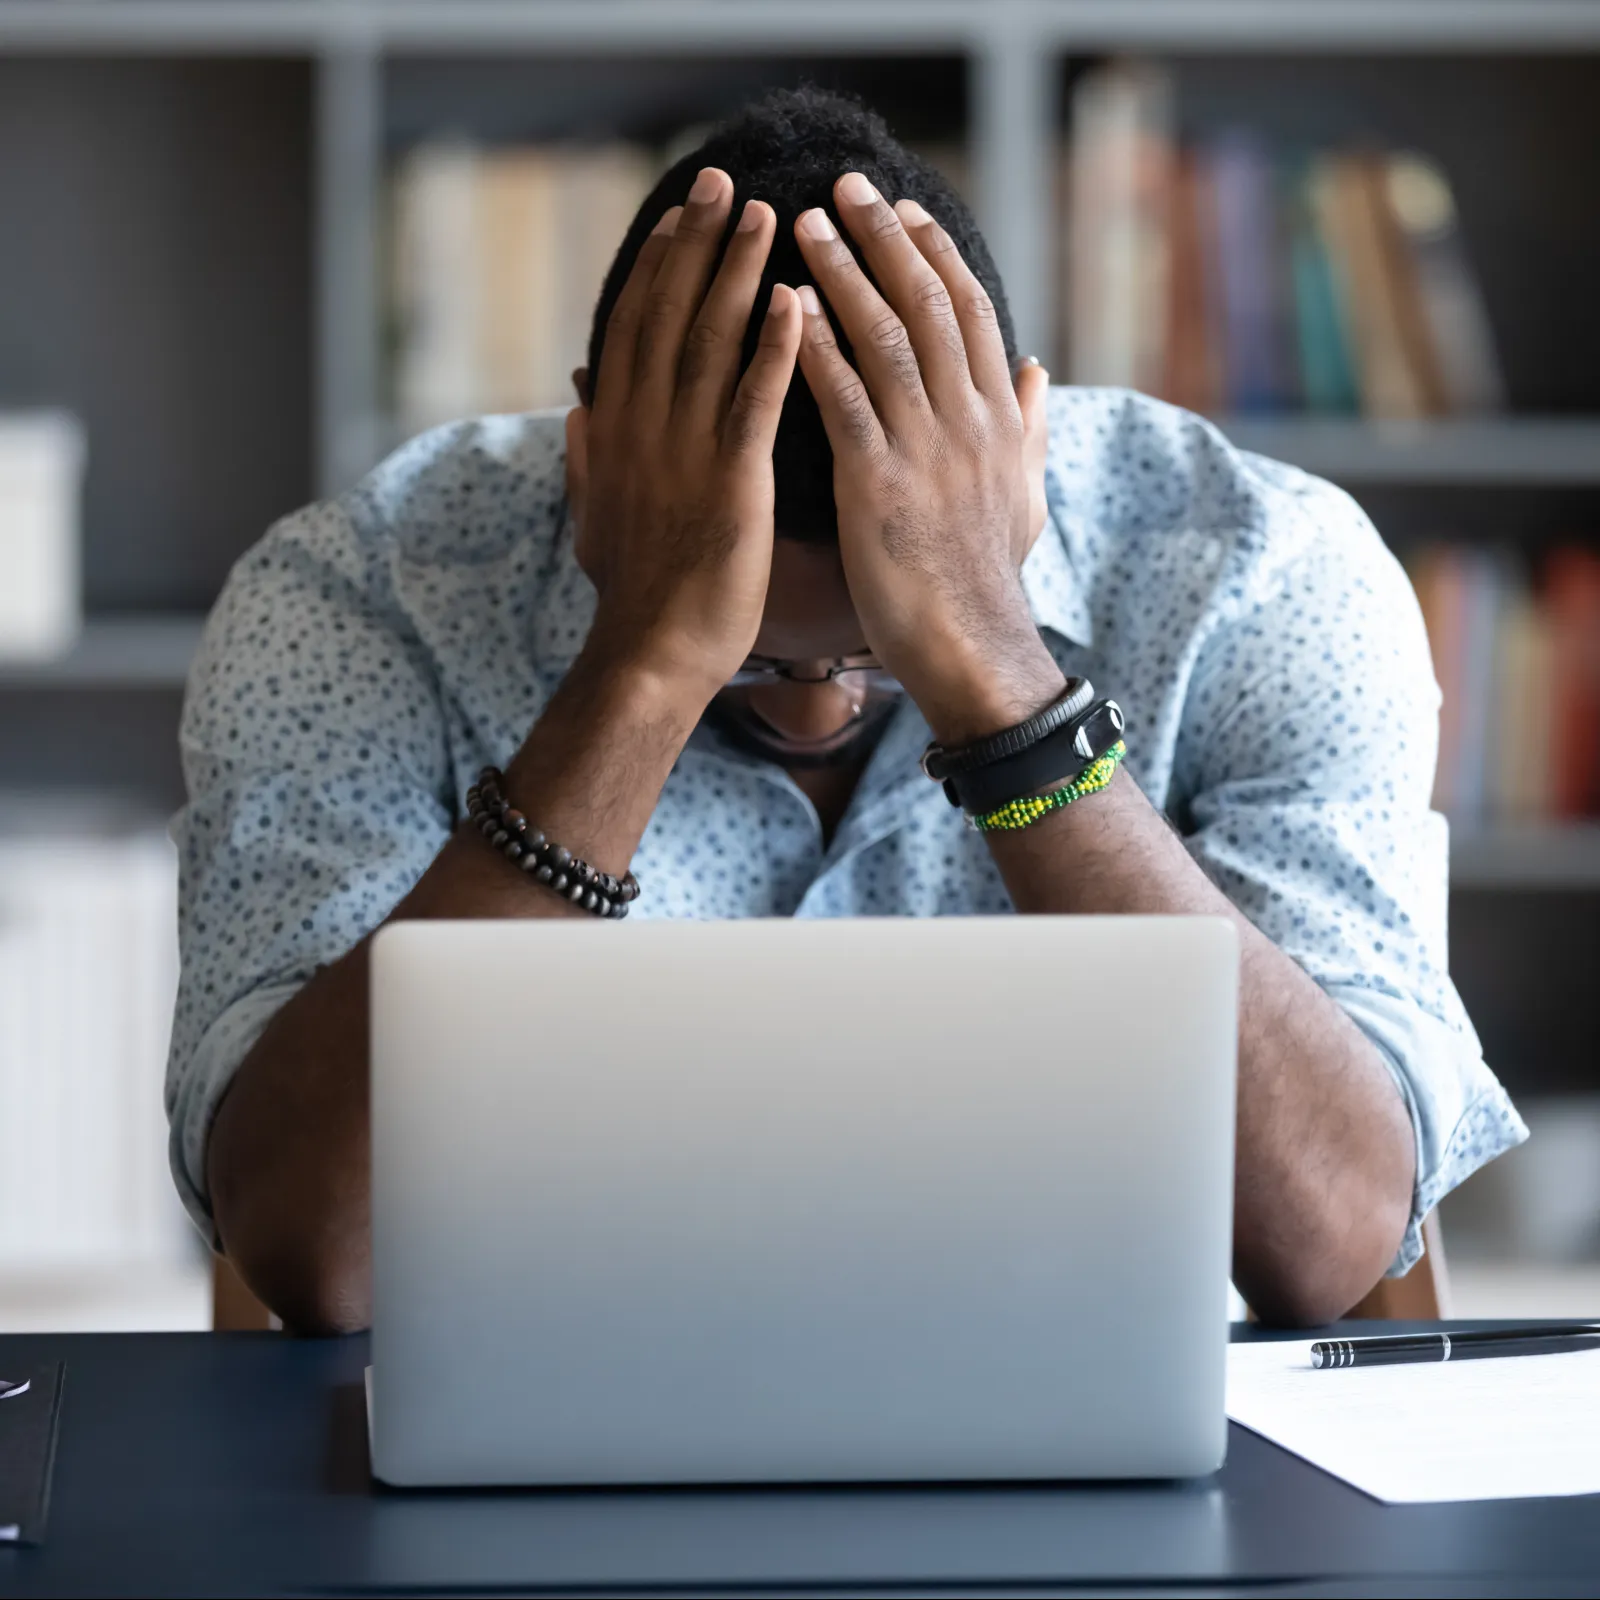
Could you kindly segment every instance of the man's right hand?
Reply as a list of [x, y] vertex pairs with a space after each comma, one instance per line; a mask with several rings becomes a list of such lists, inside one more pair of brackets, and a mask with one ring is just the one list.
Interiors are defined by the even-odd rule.
[[773, 441], [799, 349], [802, 322], [797, 295], [783, 284], [774, 288], [754, 359], [740, 380], [740, 352], [776, 226], [773, 210], [763, 202], [747, 201], [714, 280], [712, 270], [729, 215], [734, 186], [726, 173], [709, 167], [700, 173], [684, 207], [669, 210], [644, 244], [610, 318], [589, 405], [574, 409], [567, 424], [569, 494], [577, 526], [577, 558], [600, 594], [591, 642], [643, 663], [709, 699], [739, 667], [754, 645], [765, 601], [773, 546]]

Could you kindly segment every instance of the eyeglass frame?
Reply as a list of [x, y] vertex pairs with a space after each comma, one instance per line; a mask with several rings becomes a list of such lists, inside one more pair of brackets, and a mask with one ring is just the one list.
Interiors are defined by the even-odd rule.
[[821, 674], [803, 675], [794, 671], [794, 662], [775, 658], [752, 655], [728, 681], [726, 687], [746, 687], [782, 681], [812, 685], [834, 682], [844, 677], [861, 677], [861, 687], [870, 692], [900, 694], [905, 692], [903, 685], [874, 658], [838, 657], [829, 662]]

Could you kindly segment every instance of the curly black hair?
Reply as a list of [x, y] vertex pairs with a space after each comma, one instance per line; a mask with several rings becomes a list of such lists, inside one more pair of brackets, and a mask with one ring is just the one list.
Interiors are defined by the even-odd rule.
[[[607, 322], [643, 241], [665, 210], [684, 201], [699, 169], [715, 165], [730, 174], [735, 190], [729, 232], [747, 198], [759, 198], [774, 207], [778, 227], [743, 350], [742, 366], [753, 356], [763, 309], [775, 281], [795, 286], [812, 282], [792, 233], [801, 212], [821, 205], [839, 226], [831, 189], [845, 171], [859, 170], [892, 202], [913, 198], [944, 226], [993, 301], [1008, 357], [1015, 361], [1016, 343], [1009, 309], [990, 252], [969, 210], [942, 175], [894, 139], [883, 119], [854, 97], [809, 87], [771, 92], [743, 109], [667, 172], [641, 207], [608, 270], [595, 311], [587, 359], [592, 382], [598, 375]], [[777, 533], [818, 543], [837, 539], [831, 451], [816, 404], [798, 369], [783, 408], [774, 451]], [[835, 323], [843, 351], [850, 347]]]

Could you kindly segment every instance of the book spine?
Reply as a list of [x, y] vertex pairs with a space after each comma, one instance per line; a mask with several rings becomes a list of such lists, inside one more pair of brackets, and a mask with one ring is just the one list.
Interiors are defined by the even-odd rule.
[[1409, 418], [1424, 415], [1423, 399], [1416, 379], [1406, 361], [1390, 285], [1374, 185], [1376, 169], [1373, 159], [1362, 156], [1332, 156], [1318, 176], [1318, 207], [1329, 255], [1342, 262], [1343, 301], [1352, 333], [1362, 410], [1375, 417]]
[[1578, 547], [1554, 551], [1547, 568], [1546, 591], [1555, 638], [1556, 701], [1553, 713], [1555, 761], [1553, 801], [1557, 814], [1566, 817], [1593, 816], [1600, 808], [1600, 557]]
[[1203, 159], [1190, 149], [1178, 153], [1173, 177], [1171, 266], [1168, 287], [1167, 344], [1163, 381], [1159, 393], [1173, 403], [1201, 413], [1220, 413], [1224, 405], [1220, 331], [1216, 321], [1217, 300], [1208, 281], [1209, 262], [1214, 253], [1214, 212], [1209, 175]]
[[1070, 182], [1068, 324], [1071, 382], [1155, 388], [1161, 383], [1166, 342], [1168, 233], [1164, 174], [1170, 167], [1170, 89], [1165, 75], [1156, 68], [1118, 64], [1087, 75], [1074, 93]]
[[1443, 406], [1454, 412], [1493, 412], [1505, 407], [1505, 388], [1481, 288], [1468, 260], [1453, 193], [1444, 172], [1434, 163], [1410, 152], [1390, 156], [1384, 174], [1387, 205], [1409, 259], [1420, 313], [1436, 363]]
[[1226, 395], [1228, 407], [1241, 413], [1275, 408], [1283, 389], [1275, 347], [1274, 296], [1271, 269], [1276, 254], [1271, 212], [1271, 171], [1263, 151], [1249, 136], [1233, 133], [1210, 146], [1209, 160], [1215, 203]]
[[1289, 216], [1290, 263], [1301, 379], [1306, 406], [1313, 411], [1344, 414], [1356, 412], [1359, 402], [1346, 325], [1330, 258], [1314, 213], [1309, 163], [1292, 164], [1285, 176], [1285, 201]]

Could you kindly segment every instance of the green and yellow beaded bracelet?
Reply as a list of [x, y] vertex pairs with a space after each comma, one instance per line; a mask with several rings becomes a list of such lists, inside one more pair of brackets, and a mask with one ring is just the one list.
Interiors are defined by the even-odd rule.
[[971, 826], [981, 833], [1024, 829], [1044, 816], [1108, 786], [1117, 767], [1126, 754], [1126, 743], [1120, 739], [1090, 764], [1073, 781], [1047, 793], [1014, 799], [995, 809], [969, 818]]

